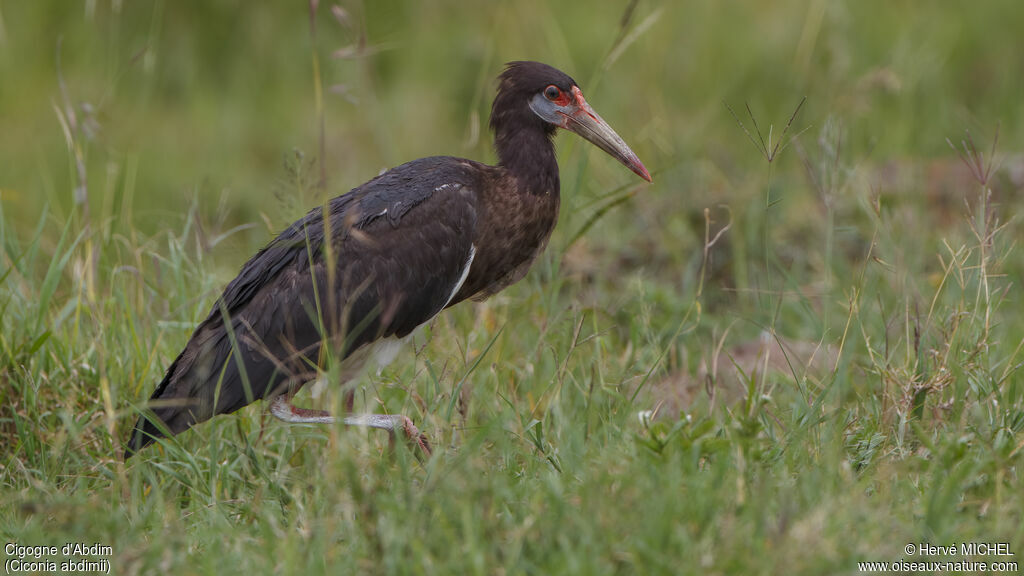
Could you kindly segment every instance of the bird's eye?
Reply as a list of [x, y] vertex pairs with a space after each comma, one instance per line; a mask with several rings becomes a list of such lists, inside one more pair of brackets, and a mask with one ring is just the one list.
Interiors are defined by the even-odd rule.
[[551, 101], [555, 101], [561, 96], [562, 92], [556, 85], [550, 85], [545, 88], [544, 94], [547, 99]]

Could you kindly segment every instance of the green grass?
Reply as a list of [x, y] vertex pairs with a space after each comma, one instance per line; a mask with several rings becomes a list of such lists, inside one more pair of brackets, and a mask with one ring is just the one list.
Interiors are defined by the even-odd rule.
[[[742, 574], [854, 574], [860, 561], [924, 560], [903, 551], [909, 543], [1006, 542], [1015, 556], [977, 559], [1024, 562], [1024, 324], [1021, 209], [1024, 205], [1024, 84], [1018, 2], [912, 4], [887, 2], [546, 3], [342, 2], [344, 18], [320, 5], [314, 35], [302, 4], [127, 2], [0, 2], [0, 540], [26, 546], [100, 542], [112, 546], [111, 573]], [[572, 73], [592, 103], [653, 171], [652, 186], [570, 134], [558, 137], [563, 193], [562, 218], [548, 249], [525, 280], [483, 304], [464, 304], [438, 317], [391, 367], [360, 382], [357, 406], [405, 413], [431, 436], [437, 453], [424, 463], [380, 434], [322, 426], [288, 426], [268, 417], [260, 404], [212, 421], [122, 463], [119, 451], [143, 403], [220, 290], [247, 257], [307, 209], [403, 161], [434, 153], [493, 159], [486, 124], [494, 78], [505, 60], [540, 59]], [[767, 162], [728, 108], [757, 141], [771, 133]], [[788, 133], [782, 128], [806, 95]], [[318, 402], [340, 408], [337, 393]]]

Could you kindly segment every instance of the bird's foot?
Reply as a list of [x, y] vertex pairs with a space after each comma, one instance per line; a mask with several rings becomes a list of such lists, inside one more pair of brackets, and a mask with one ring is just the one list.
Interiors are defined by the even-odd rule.
[[[370, 427], [388, 431], [393, 438], [397, 430], [405, 435], [423, 454], [429, 457], [433, 452], [427, 436], [417, 429], [410, 418], [400, 415], [370, 414], [359, 414], [343, 417], [343, 423], [347, 425]], [[337, 419], [327, 411], [301, 408], [293, 406], [285, 396], [281, 395], [272, 400], [270, 410], [271, 414], [283, 421], [291, 423], [334, 423]]]
[[423, 455], [429, 457], [432, 453], [432, 449], [427, 435], [419, 431], [418, 429], [409, 418], [402, 416], [403, 422], [402, 429], [408, 439], [419, 448]]
[[422, 454], [429, 457], [433, 452], [428, 437], [419, 430], [408, 417], [401, 415], [367, 414], [345, 416], [344, 423], [349, 425], [370, 427], [389, 431], [393, 439], [397, 430], [399, 431], [420, 450]]

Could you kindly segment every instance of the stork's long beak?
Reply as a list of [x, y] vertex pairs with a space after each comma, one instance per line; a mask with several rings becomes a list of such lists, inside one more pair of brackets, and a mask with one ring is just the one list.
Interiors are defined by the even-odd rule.
[[574, 86], [572, 90], [572, 97], [577, 101], [571, 106], [572, 112], [568, 114], [563, 113], [565, 122], [562, 127], [576, 133], [618, 160], [648, 182], [652, 182], [651, 176], [637, 156], [615, 131], [595, 112], [585, 100], [579, 88]]

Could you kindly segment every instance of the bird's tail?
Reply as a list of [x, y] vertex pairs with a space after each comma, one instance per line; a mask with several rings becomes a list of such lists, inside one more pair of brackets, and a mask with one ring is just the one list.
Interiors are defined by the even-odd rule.
[[135, 426], [129, 441], [124, 447], [124, 460], [128, 460], [138, 451], [159, 439], [168, 436], [152, 421], [153, 415], [144, 415], [140, 417]]
[[170, 384], [182, 357], [180, 355], [169, 368], [165, 376], [149, 400], [148, 405], [143, 411], [134, 428], [128, 442], [124, 447], [124, 460], [131, 458], [136, 452], [162, 438], [174, 435], [189, 427], [191, 423], [182, 426], [176, 425], [189, 411], [187, 404], [187, 398], [179, 398], [180, 402], [176, 403], [174, 389]]
[[[231, 345], [226, 336], [212, 344], [195, 336], [171, 365], [143, 411], [124, 449], [125, 461], [143, 448], [162, 438], [176, 435], [216, 415], [233, 412], [264, 396], [269, 386], [276, 382], [274, 377], [260, 379], [260, 386], [250, 388], [237, 363], [230, 359]], [[246, 364], [251, 373], [256, 374], [262, 368], [258, 363], [250, 362]], [[209, 346], [199, 353], [194, 352], [193, 346]], [[208, 367], [222, 367], [214, 370]]]

